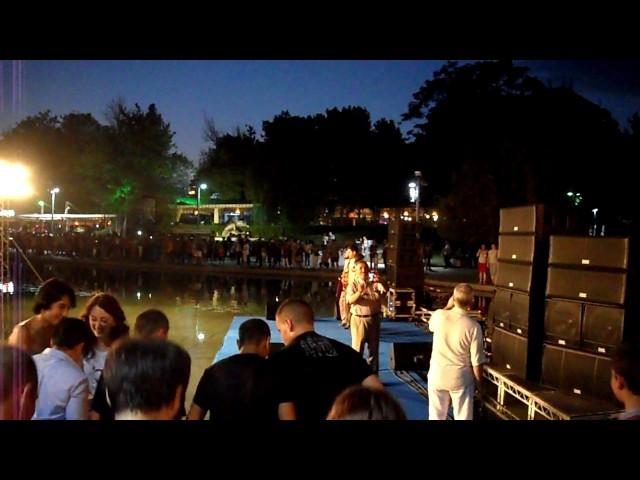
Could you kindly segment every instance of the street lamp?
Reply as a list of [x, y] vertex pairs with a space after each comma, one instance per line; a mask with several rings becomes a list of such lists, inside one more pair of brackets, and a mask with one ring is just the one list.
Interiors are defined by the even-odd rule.
[[416, 177], [416, 188], [417, 192], [416, 199], [416, 222], [420, 221], [419, 213], [420, 195], [420, 187], [422, 179], [421, 178], [422, 176], [421, 171], [415, 171], [414, 173]]
[[197, 187], [197, 207], [196, 214], [198, 214], [199, 213], [200, 201], [201, 190], [206, 190], [207, 188], [207, 184], [203, 183]]
[[416, 171], [414, 172], [416, 180], [409, 183], [408, 188], [409, 186], [409, 193], [411, 202], [416, 202], [416, 221], [419, 221], [419, 213], [420, 193], [421, 177], [422, 175], [420, 171]]
[[59, 187], [55, 187], [50, 190], [50, 192], [52, 197], [51, 206], [52, 231], [53, 229], [54, 216], [55, 206], [55, 196], [60, 192], [60, 188]]
[[40, 214], [43, 215], [44, 215], [44, 210], [45, 202], [43, 200], [39, 200], [37, 203], [40, 207]]

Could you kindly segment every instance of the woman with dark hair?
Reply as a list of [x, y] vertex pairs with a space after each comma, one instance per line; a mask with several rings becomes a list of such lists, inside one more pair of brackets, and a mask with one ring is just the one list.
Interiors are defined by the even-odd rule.
[[126, 317], [117, 299], [109, 294], [101, 293], [94, 296], [89, 300], [81, 317], [89, 326], [94, 336], [92, 342], [85, 346], [83, 366], [88, 379], [91, 398], [95, 393], [96, 387], [103, 370], [107, 356], [114, 343], [119, 339], [128, 335], [129, 327], [126, 323]]
[[51, 278], [44, 282], [40, 287], [36, 295], [33, 311], [35, 315], [15, 326], [8, 340], [9, 344], [23, 349], [32, 355], [38, 354], [50, 346], [51, 340], [55, 326], [68, 314], [70, 309], [75, 307], [76, 301], [74, 290], [68, 284], [57, 278]]

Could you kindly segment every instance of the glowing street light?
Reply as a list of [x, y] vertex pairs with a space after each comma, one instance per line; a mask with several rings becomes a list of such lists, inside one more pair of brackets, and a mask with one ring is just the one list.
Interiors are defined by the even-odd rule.
[[39, 200], [37, 203], [40, 207], [40, 214], [42, 215], [44, 214], [44, 210], [45, 202], [43, 200]]
[[421, 179], [422, 175], [421, 171], [415, 171], [414, 173], [416, 180], [409, 183], [408, 185], [409, 189], [409, 193], [411, 202], [416, 202], [416, 221], [419, 221], [419, 213], [420, 191]]
[[30, 172], [24, 166], [0, 160], [0, 199], [15, 199], [28, 197], [32, 194], [33, 190], [29, 182]]
[[56, 186], [57, 187], [52, 188], [50, 191], [52, 197], [51, 204], [51, 209], [52, 229], [53, 227], [54, 216], [55, 208], [55, 196], [60, 192], [60, 188]]
[[196, 214], [200, 213], [199, 212], [200, 202], [201, 193], [201, 190], [206, 190], [207, 188], [207, 184], [203, 183], [197, 186], [197, 207]]

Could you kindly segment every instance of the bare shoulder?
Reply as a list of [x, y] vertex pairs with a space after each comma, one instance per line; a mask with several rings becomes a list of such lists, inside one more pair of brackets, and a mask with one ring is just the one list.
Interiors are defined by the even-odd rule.
[[28, 348], [28, 344], [31, 336], [30, 325], [34, 316], [15, 325], [10, 336], [9, 335], [8, 342], [9, 344], [23, 348]]

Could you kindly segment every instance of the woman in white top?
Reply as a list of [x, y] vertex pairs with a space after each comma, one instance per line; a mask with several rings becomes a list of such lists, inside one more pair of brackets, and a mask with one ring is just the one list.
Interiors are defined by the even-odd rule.
[[89, 382], [90, 398], [94, 395], [98, 381], [102, 373], [108, 353], [116, 340], [128, 335], [129, 327], [126, 323], [126, 317], [116, 298], [109, 294], [101, 293], [92, 297], [87, 304], [81, 318], [88, 323], [94, 336], [92, 343], [85, 346], [83, 364], [83, 368]]

